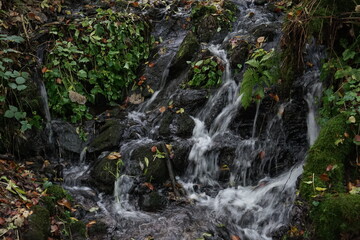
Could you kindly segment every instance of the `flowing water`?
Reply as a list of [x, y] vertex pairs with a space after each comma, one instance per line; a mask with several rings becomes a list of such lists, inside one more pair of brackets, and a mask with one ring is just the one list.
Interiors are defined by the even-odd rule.
[[[186, 140], [192, 144], [188, 159], [188, 166], [184, 174], [176, 177], [186, 192], [186, 203], [174, 202], [170, 203], [167, 208], [157, 212], [145, 212], [140, 210], [135, 197], [131, 194], [137, 183], [137, 178], [129, 174], [122, 174], [115, 183], [113, 197], [102, 194], [96, 196], [96, 206], [100, 209], [95, 216], [105, 219], [112, 228], [108, 239], [144, 239], [151, 236], [157, 239], [170, 240], [177, 239], [190, 240], [200, 238], [209, 233], [213, 238], [207, 239], [229, 239], [231, 235], [238, 236], [242, 239], [257, 240], [273, 239], [271, 234], [287, 223], [292, 205], [295, 198], [296, 182], [302, 171], [302, 165], [306, 148], [301, 148], [285, 159], [291, 159], [293, 163], [284, 163], [284, 152], [282, 148], [285, 144], [289, 134], [284, 126], [284, 117], [292, 105], [292, 100], [276, 104], [274, 113], [268, 116], [263, 129], [259, 129], [262, 102], [256, 105], [249, 137], [240, 137], [242, 129], [234, 130], [232, 125], [237, 117], [247, 111], [241, 107], [242, 96], [239, 96], [240, 83], [234, 79], [227, 55], [221, 44], [210, 44], [202, 46], [221, 60], [225, 67], [223, 75], [223, 84], [210, 96], [202, 110], [192, 117], [195, 123], [192, 137]], [[132, 122], [125, 135], [134, 136], [122, 144], [119, 149], [124, 159], [132, 159], [135, 147], [154, 144], [157, 140], [157, 121], [149, 121], [145, 112], [156, 109], [156, 101], [161, 94], [162, 98], [171, 97], [174, 92], [165, 85], [169, 75], [170, 62], [162, 72], [160, 86], [148, 100], [127, 114], [127, 121]], [[280, 23], [277, 17], [247, 1], [236, 1], [240, 12], [238, 21], [234, 24], [234, 30], [225, 37], [224, 41], [238, 35], [249, 35], [249, 24]], [[321, 85], [317, 82], [319, 71], [317, 67], [306, 72], [299, 82], [304, 81], [305, 100], [309, 109], [307, 116], [308, 136], [309, 145], [313, 144], [319, 131], [316, 121], [316, 101], [321, 95]], [[65, 176], [68, 189], [93, 195], [94, 191], [87, 187], [82, 187], [77, 179], [88, 172], [88, 167], [85, 163], [85, 148], [78, 166], [67, 170]], [[219, 179], [222, 170], [218, 163], [223, 160], [219, 146], [227, 136], [234, 147], [233, 162], [228, 168], [229, 176], [225, 181]], [[125, 168], [131, 169], [133, 164], [125, 160]], [[273, 43], [269, 43], [267, 47], [278, 44], [276, 38]], [[220, 101], [223, 105], [222, 109], [216, 110]], [[248, 17], [250, 12], [255, 13], [255, 17]], [[315, 51], [310, 57], [314, 57]], [[318, 62], [322, 56], [318, 56]]]

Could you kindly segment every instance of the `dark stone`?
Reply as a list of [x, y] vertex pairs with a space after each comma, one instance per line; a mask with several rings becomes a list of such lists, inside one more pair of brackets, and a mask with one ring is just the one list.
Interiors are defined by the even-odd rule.
[[90, 239], [95, 240], [101, 240], [105, 239], [103, 237], [106, 235], [107, 231], [107, 227], [106, 223], [105, 223], [101, 221], [96, 221], [96, 223], [89, 228], [88, 229], [88, 234]]
[[96, 187], [99, 191], [104, 192], [108, 194], [112, 194], [114, 189], [114, 183], [116, 180], [115, 176], [117, 171], [117, 160], [109, 159], [105, 157], [96, 162], [92, 169], [90, 173], [91, 178], [89, 180], [92, 185], [96, 186]]
[[85, 146], [85, 144], [80, 138], [76, 131], [75, 127], [73, 126], [69, 123], [62, 121], [58, 120], [54, 120], [53, 122], [52, 120], [52, 129], [54, 133], [54, 137], [55, 137], [60, 149], [60, 153], [63, 157], [70, 153], [80, 154], [83, 149]]
[[160, 114], [161, 120], [161, 121], [159, 125], [159, 135], [163, 137], [168, 137], [170, 134], [171, 133], [170, 129], [170, 125], [172, 122], [174, 117], [174, 113], [173, 113], [169, 111], [165, 111], [161, 116]]
[[175, 127], [175, 135], [176, 135], [183, 138], [190, 138], [192, 135], [193, 130], [195, 126], [195, 123], [193, 119], [185, 112], [184, 113], [178, 114], [176, 115], [175, 120], [173, 124]]
[[211, 15], [204, 15], [206, 16], [202, 17], [196, 25], [196, 33], [200, 42], [209, 42], [212, 38], [217, 32], [218, 26], [219, 28], [219, 23], [215, 16]]
[[37, 205], [33, 207], [32, 208], [33, 214], [28, 218], [29, 224], [27, 231], [24, 234], [24, 239], [29, 240], [47, 240], [50, 233], [50, 216], [49, 212], [46, 208], [39, 206], [41, 205]]
[[250, 44], [245, 41], [240, 41], [238, 45], [233, 49], [230, 52], [230, 59], [231, 68], [233, 69], [237, 69], [237, 66], [238, 64], [242, 64], [242, 66], [247, 59], [249, 54]]
[[172, 150], [174, 154], [173, 158], [171, 159], [173, 164], [173, 168], [175, 175], [179, 175], [183, 174], [186, 170], [188, 163], [188, 158], [191, 148], [191, 143], [187, 141], [183, 140], [185, 141], [178, 141], [170, 143], [173, 147], [172, 146]]
[[165, 196], [164, 196], [158, 192], [153, 191], [152, 193], [141, 195], [139, 199], [139, 205], [142, 210], [146, 211], [153, 212], [164, 209], [165, 208], [167, 204], [167, 200]]
[[267, 3], [267, 0], [254, 0], [254, 4], [260, 6], [258, 5], [263, 5]]
[[90, 153], [93, 152], [99, 152], [107, 150], [111, 150], [114, 148], [118, 148], [124, 131], [126, 128], [126, 126], [122, 121], [113, 119], [111, 120], [107, 120], [107, 121], [104, 126], [103, 125], [100, 129], [100, 134], [95, 137], [91, 142], [88, 150]]
[[171, 64], [170, 71], [173, 77], [176, 74], [181, 71], [188, 66], [187, 61], [191, 61], [196, 54], [200, 47], [200, 45], [196, 37], [193, 32], [189, 31], [188, 33], [183, 40], [180, 46], [178, 51], [175, 56], [173, 61]]
[[[152, 180], [153, 182], [157, 183], [161, 183], [165, 182], [168, 178], [169, 176], [165, 158], [154, 158], [155, 153], [151, 151], [152, 146], [156, 146], [161, 152], [161, 144], [163, 143], [150, 143], [138, 147], [133, 150], [131, 157], [131, 161], [136, 163], [137, 165], [140, 161], [141, 162], [145, 165], [144, 174], [148, 181]], [[145, 157], [149, 160], [149, 164], [146, 168]]]
[[174, 106], [181, 108], [184, 108], [187, 113], [191, 115], [195, 115], [200, 108], [205, 104], [208, 99], [208, 91], [206, 90], [201, 90], [189, 89], [185, 90], [183, 89], [179, 89], [175, 94], [175, 96], [173, 100], [174, 102]]
[[262, 24], [255, 27], [250, 30], [251, 34], [256, 38], [263, 37], [261, 36], [265, 37], [268, 42], [273, 40], [277, 33], [277, 26], [274, 24]]

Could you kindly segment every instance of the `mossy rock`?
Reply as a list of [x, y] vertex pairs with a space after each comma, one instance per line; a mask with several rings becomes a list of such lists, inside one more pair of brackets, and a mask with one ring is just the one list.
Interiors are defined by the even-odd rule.
[[312, 208], [314, 209], [311, 214], [314, 223], [316, 239], [325, 240], [332, 240], [343, 239], [341, 235], [345, 236], [354, 237], [353, 239], [359, 239], [354, 236], [360, 237], [360, 224], [359, 226], [360, 219], [360, 195], [342, 194], [336, 196], [328, 195], [325, 200], [321, 202], [319, 206]]
[[[300, 195], [306, 199], [311, 199], [311, 196], [317, 194], [314, 190], [314, 186], [319, 187], [326, 187], [327, 183], [321, 180], [321, 175], [326, 174], [330, 177], [331, 189], [327, 189], [330, 191], [337, 192], [345, 192], [344, 183], [344, 166], [349, 155], [354, 151], [354, 145], [350, 138], [345, 138], [343, 133], [347, 132], [349, 126], [346, 122], [346, 116], [341, 114], [331, 119], [325, 124], [321, 130], [318, 138], [315, 143], [311, 148], [308, 153], [303, 175], [300, 185]], [[328, 165], [337, 166], [328, 172], [327, 170]], [[314, 180], [314, 184], [308, 184], [305, 182]], [[336, 144], [341, 138], [344, 142]]]
[[122, 137], [122, 135], [126, 127], [121, 121], [117, 120], [108, 120], [105, 124], [105, 125], [101, 127], [99, 136], [94, 137], [96, 138], [90, 143], [88, 152], [99, 152], [107, 150], [111, 150], [114, 148], [118, 148]]
[[47, 188], [47, 194], [48, 194], [55, 200], [59, 200], [65, 198], [71, 200], [72, 198], [66, 190], [60, 186], [55, 184], [53, 184]]
[[84, 222], [80, 221], [75, 221], [69, 224], [71, 225], [69, 226], [71, 233], [72, 239], [83, 240], [87, 239], [86, 238], [86, 226]]
[[187, 34], [183, 40], [179, 48], [178, 52], [177, 52], [171, 65], [171, 72], [175, 72], [175, 73], [179, 72], [188, 66], [187, 61], [193, 60], [192, 59], [195, 54], [200, 49], [200, 45], [194, 33], [190, 31]]
[[31, 240], [47, 240], [50, 232], [50, 216], [49, 211], [45, 208], [41, 206], [37, 205], [37, 206], [32, 207], [33, 214], [28, 218], [29, 224], [28, 229], [24, 234], [24, 238], [22, 239]]

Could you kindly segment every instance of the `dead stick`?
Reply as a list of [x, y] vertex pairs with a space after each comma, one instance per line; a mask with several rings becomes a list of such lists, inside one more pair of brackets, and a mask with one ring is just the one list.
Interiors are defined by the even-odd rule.
[[166, 157], [166, 163], [168, 170], [169, 175], [172, 185], [174, 192], [176, 197], [180, 197], [180, 195], [176, 187], [176, 182], [175, 178], [171, 161], [168, 148], [167, 148], [165, 144], [163, 144], [165, 143], [161, 144], [162, 148], [162, 151], [165, 153]]

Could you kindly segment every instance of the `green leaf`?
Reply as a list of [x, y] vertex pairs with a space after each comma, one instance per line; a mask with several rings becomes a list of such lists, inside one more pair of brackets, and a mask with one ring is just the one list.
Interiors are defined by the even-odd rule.
[[83, 70], [80, 70], [77, 75], [81, 78], [87, 78], [87, 72]]
[[27, 88], [27, 86], [25, 85], [18, 85], [17, 88], [18, 91], [21, 91]]
[[196, 61], [195, 66], [200, 66], [202, 63], [203, 65], [203, 62], [205, 61], [201, 60], [197, 62]]
[[23, 78], [28, 79], [30, 76], [30, 74], [26, 72], [22, 72], [21, 75]]
[[312, 205], [316, 207], [317, 206], [321, 203], [317, 201], [314, 201], [313, 200]]
[[7, 41], [9, 41], [19, 43], [23, 42], [25, 40], [22, 37], [14, 35], [9, 36], [9, 35], [4, 34], [0, 34], [0, 40]]
[[4, 117], [9, 118], [13, 118], [14, 116], [15, 115], [13, 111], [9, 110], [7, 110], [4, 115]]
[[0, 102], [5, 102], [6, 97], [4, 96], [0, 96]]
[[17, 120], [18, 120], [22, 119], [26, 117], [26, 112], [15, 112], [14, 115]]
[[246, 65], [247, 64], [255, 68], [259, 68], [260, 64], [260, 62], [255, 59], [251, 59], [251, 60], [246, 61]]
[[343, 55], [343, 60], [346, 61], [350, 59], [353, 59], [355, 57], [356, 53], [356, 52], [349, 49], [347, 49], [343, 52], [342, 57]]
[[16, 83], [20, 85], [20, 84], [24, 84], [26, 81], [24, 77], [18, 77], [15, 79]]
[[15, 89], [17, 88], [17, 84], [15, 83], [10, 83], [8, 84], [10, 88]]

